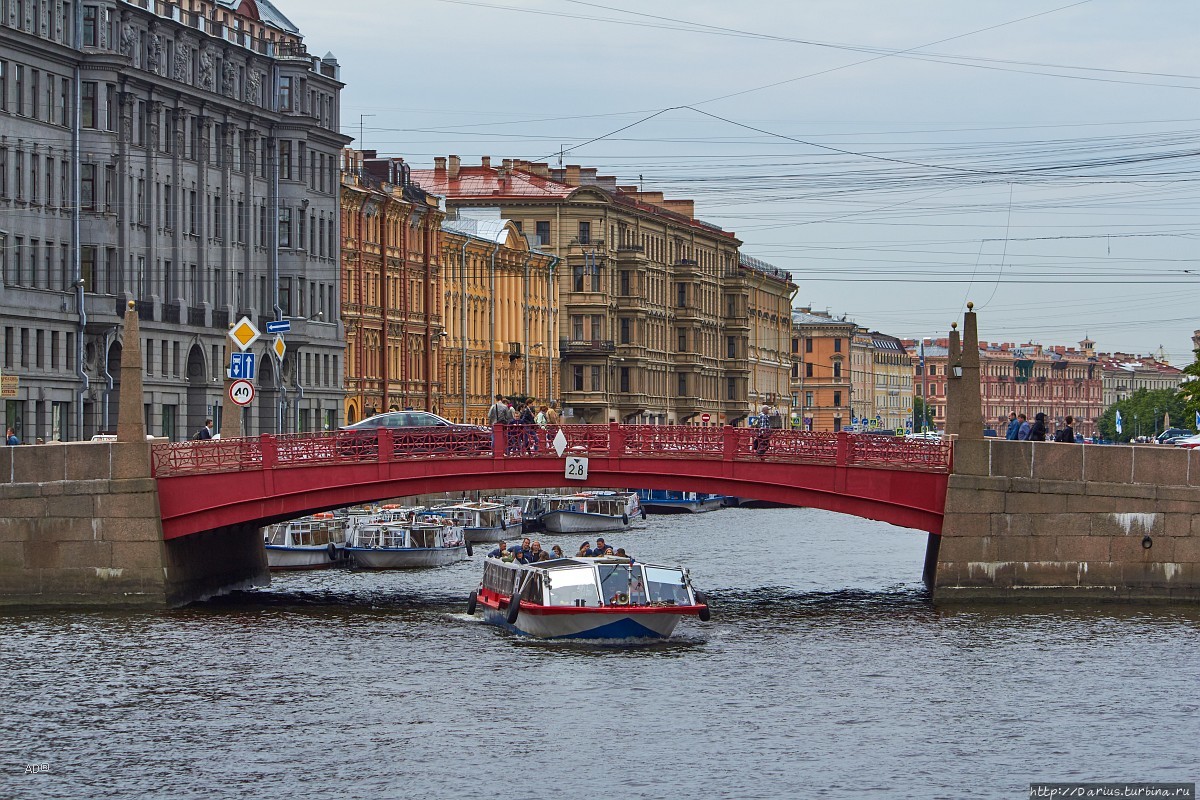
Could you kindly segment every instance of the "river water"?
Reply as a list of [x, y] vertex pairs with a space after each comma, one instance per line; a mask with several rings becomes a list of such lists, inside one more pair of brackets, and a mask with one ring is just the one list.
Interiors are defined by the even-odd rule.
[[[728, 509], [693, 517], [656, 517], [609, 541], [646, 560], [685, 564], [714, 605], [713, 621], [685, 620], [669, 642], [632, 647], [548, 643], [515, 637], [464, 614], [466, 596], [478, 580], [481, 560], [423, 572], [365, 573], [330, 571], [277, 577], [270, 588], [162, 613], [6, 613], [0, 625], [0, 798], [506, 798], [1026, 798], [1031, 781], [1197, 781], [1200, 773], [1200, 612], [1193, 607], [1068, 606], [935, 609], [920, 583], [925, 534], [807, 509]], [[574, 551], [582, 537], [542, 536]]]

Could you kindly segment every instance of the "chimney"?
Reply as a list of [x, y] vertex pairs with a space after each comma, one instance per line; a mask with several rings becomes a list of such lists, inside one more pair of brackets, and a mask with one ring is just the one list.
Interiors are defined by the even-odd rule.
[[503, 159], [502, 163], [504, 170], [510, 170], [514, 167], [514, 163], [513, 159]]
[[663, 206], [668, 210], [686, 216], [690, 219], [694, 218], [694, 200], [663, 200]]
[[579, 165], [566, 165], [564, 183], [571, 186], [580, 186], [580, 174], [581, 170]]
[[490, 169], [491, 163], [490, 156], [481, 156], [481, 166], [486, 169]]
[[440, 172], [444, 172], [446, 169], [446, 157], [435, 157], [435, 171]]
[[455, 155], [450, 155], [448, 158], [448, 176], [450, 180], [457, 180], [459, 173], [461, 162], [460, 156]]

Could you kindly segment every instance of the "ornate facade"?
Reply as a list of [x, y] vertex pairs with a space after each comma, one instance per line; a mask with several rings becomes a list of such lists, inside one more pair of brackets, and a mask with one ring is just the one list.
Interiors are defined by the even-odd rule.
[[444, 217], [436, 199], [410, 183], [406, 164], [401, 159], [377, 158], [374, 152], [345, 150], [341, 180], [342, 247], [342, 284], [341, 311], [346, 333], [345, 382], [345, 419], [351, 423], [380, 412], [412, 408], [437, 412], [444, 379], [443, 258], [440, 228]]
[[258, 395], [244, 418], [246, 434], [336, 427], [341, 414], [341, 339], [338, 297], [338, 152], [348, 140], [339, 133], [340, 78], [336, 59], [309, 56], [299, 30], [271, 4], [247, 0], [188, 0], [179, 4], [83, 0], [77, 18], [70, 4], [0, 0], [0, 270], [3, 274], [3, 372], [20, 377], [16, 396], [5, 398], [4, 417], [24, 438], [78, 439], [117, 425], [121, 320], [127, 300], [137, 302], [141, 325], [147, 431], [157, 435], [184, 438], [209, 416], [219, 419], [229, 324], [239, 318], [292, 320], [285, 359], [276, 363], [265, 339], [258, 344]]

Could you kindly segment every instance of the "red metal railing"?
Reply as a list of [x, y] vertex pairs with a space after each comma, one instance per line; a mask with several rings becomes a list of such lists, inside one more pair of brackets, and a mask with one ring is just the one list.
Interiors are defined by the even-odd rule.
[[950, 442], [915, 441], [883, 436], [782, 430], [761, 431], [748, 428], [609, 424], [605, 425], [566, 425], [555, 427], [496, 426], [492, 431], [455, 428], [429, 428], [346, 430], [327, 433], [268, 435], [250, 438], [155, 444], [151, 450], [154, 476], [165, 476], [353, 463], [455, 458], [559, 459], [552, 443], [559, 429], [567, 440], [563, 456], [694, 459], [886, 467], [932, 472], [949, 472], [951, 463]]

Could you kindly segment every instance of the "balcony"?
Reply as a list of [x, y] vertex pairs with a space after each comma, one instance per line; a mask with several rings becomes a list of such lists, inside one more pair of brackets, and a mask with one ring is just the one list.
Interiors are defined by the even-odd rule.
[[674, 365], [679, 366], [693, 366], [698, 368], [702, 366], [703, 358], [700, 354], [692, 352], [679, 352], [671, 354], [671, 359]]
[[672, 405], [677, 412], [683, 412], [688, 413], [700, 411], [709, 405], [698, 396], [677, 396], [672, 400]]
[[649, 405], [649, 396], [643, 393], [623, 392], [614, 395], [614, 405], [621, 409], [623, 413], [630, 413], [630, 409], [635, 413], [645, 410]]
[[698, 306], [677, 306], [672, 309], [676, 320], [681, 322], [686, 321], [699, 321], [706, 320], [707, 316]]
[[700, 277], [702, 273], [697, 261], [693, 259], [680, 259], [672, 264], [672, 273], [673, 277], [677, 278]]
[[571, 354], [607, 354], [615, 352], [615, 344], [613, 340], [570, 340], [562, 339], [559, 348], [560, 355], [565, 356]]
[[614, 299], [618, 310], [640, 311], [644, 312], [648, 310], [648, 304], [644, 297], [633, 295], [617, 295]]
[[748, 316], [726, 316], [723, 320], [723, 324], [726, 330], [750, 330], [750, 321]]

